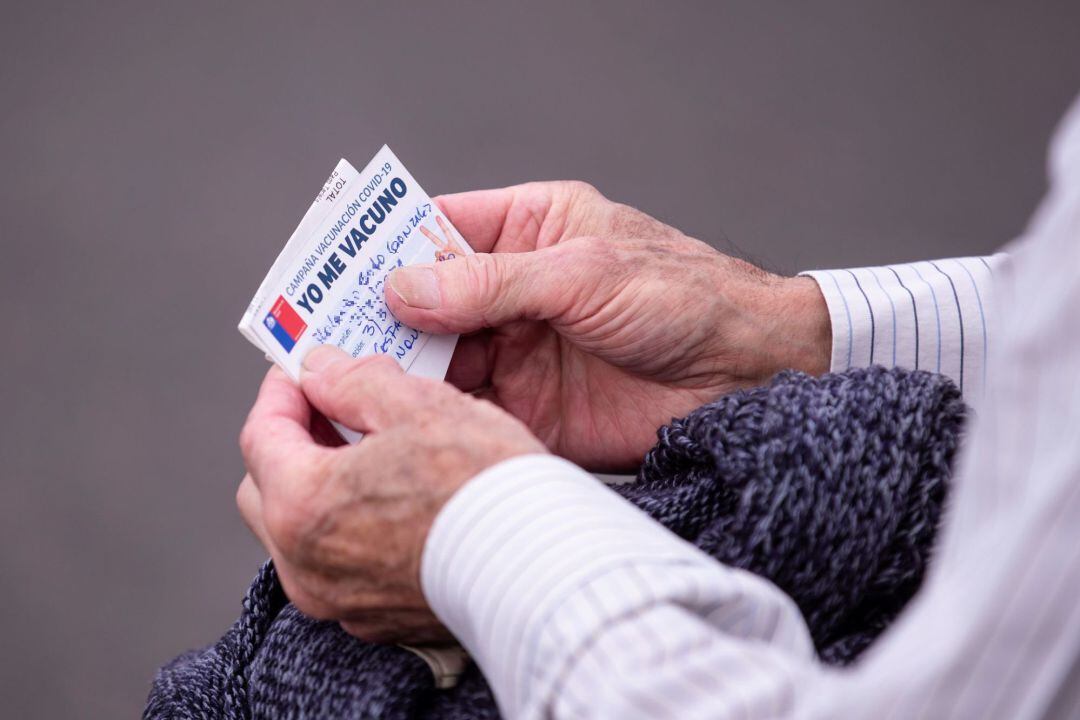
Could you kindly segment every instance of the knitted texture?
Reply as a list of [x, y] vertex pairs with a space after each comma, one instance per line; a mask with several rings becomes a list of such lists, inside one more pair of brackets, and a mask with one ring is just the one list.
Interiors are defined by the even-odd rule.
[[[790, 595], [802, 612], [823, 662], [836, 665], [850, 663], [887, 627], [918, 588], [928, 562], [966, 412], [957, 388], [944, 376], [894, 369], [868, 368], [814, 378], [795, 372], [780, 373], [768, 386], [730, 394], [658, 430], [659, 443], [647, 454], [636, 482], [615, 489], [662, 524], [722, 562], [764, 576]], [[498, 718], [493, 696], [478, 668], [471, 663], [456, 688], [438, 691], [423, 660], [399, 647], [369, 644], [345, 634], [336, 623], [311, 620], [286, 603], [271, 563], [266, 563], [248, 591], [240, 619], [216, 645], [178, 657], [157, 673], [144, 718], [300, 718], [305, 717]]]

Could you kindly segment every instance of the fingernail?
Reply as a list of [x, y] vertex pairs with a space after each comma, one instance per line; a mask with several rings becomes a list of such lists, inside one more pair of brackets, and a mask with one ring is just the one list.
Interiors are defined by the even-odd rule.
[[321, 372], [336, 363], [349, 358], [347, 354], [338, 347], [330, 345], [321, 345], [314, 348], [307, 353], [303, 359], [302, 363], [302, 367], [305, 371], [315, 373]]
[[434, 309], [439, 307], [441, 303], [441, 298], [437, 276], [432, 267], [423, 265], [400, 268], [391, 273], [389, 279], [390, 286], [408, 306], [421, 309]]

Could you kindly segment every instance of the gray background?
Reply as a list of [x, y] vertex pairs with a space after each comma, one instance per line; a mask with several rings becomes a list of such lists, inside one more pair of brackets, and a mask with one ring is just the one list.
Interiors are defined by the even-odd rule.
[[234, 440], [265, 365], [234, 329], [245, 303], [338, 157], [362, 164], [387, 141], [431, 193], [542, 179], [580, 178], [695, 235], [783, 271], [989, 251], [1017, 233], [1043, 190], [1044, 150], [1050, 131], [1080, 85], [1080, 2], [852, 3], [604, 3], [367, 5], [179, 3], [5, 4], [0, 29], [0, 287], [3, 303], [0, 534], [0, 695], [8, 717], [123, 717], [139, 712], [155, 667], [180, 650], [215, 638], [236, 616], [242, 591], [263, 556], [234, 511], [233, 494], [242, 471]]

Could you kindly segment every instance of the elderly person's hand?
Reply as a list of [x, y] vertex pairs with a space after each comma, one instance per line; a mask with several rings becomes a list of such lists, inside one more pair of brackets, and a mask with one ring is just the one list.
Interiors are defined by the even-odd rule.
[[828, 370], [831, 331], [824, 301], [812, 278], [782, 278], [731, 258], [630, 207], [612, 202], [584, 183], [554, 182], [444, 196], [435, 200], [478, 253], [430, 265], [401, 268], [390, 275], [386, 296], [391, 311], [406, 324], [426, 331], [463, 333], [447, 379], [462, 389], [489, 399], [523, 421], [553, 451], [589, 469], [626, 469], [639, 463], [661, 425], [733, 389], [760, 384], [781, 369], [795, 368], [816, 374]]
[[[547, 451], [522, 423], [490, 403], [461, 392], [444, 383], [405, 375], [395, 361], [383, 355], [354, 360], [335, 348], [320, 347], [306, 356], [299, 389], [277, 368], [270, 369], [240, 437], [247, 472], [236, 498], [245, 521], [271, 554], [287, 596], [302, 612], [317, 618], [338, 620], [348, 632], [370, 641], [431, 641], [445, 637], [445, 631], [430, 611], [421, 591], [419, 566], [424, 542], [435, 516], [452, 494], [471, 477], [488, 467], [513, 456]], [[359, 444], [332, 446], [316, 441], [319, 433], [312, 407], [327, 417], [366, 434]]]

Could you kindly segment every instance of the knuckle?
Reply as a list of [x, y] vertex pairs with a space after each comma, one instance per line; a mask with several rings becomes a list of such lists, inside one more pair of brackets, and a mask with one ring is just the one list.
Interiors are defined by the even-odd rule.
[[390, 356], [385, 354], [379, 354], [370, 357], [372, 358], [368, 361], [368, 365], [371, 369], [384, 370], [396, 370], [400, 368], [398, 362]]
[[604, 238], [592, 236], [581, 236], [555, 246], [557, 257], [565, 266], [565, 270], [580, 273], [584, 271], [594, 271], [601, 268], [608, 270], [614, 267], [620, 262], [623, 250], [620, 244]]
[[336, 608], [317, 597], [306, 589], [294, 584], [291, 590], [285, 583], [283, 578], [282, 584], [291, 603], [305, 615], [317, 620], [332, 620], [338, 614]]
[[305, 502], [267, 502], [264, 507], [264, 521], [266, 530], [282, 553], [289, 557], [297, 557], [308, 544], [309, 530], [313, 524], [310, 513]]
[[369, 392], [371, 387], [371, 380], [370, 376], [373, 368], [379, 366], [374, 357], [369, 360], [353, 364], [340, 375], [333, 387], [327, 389], [326, 396], [334, 401], [336, 405], [351, 404], [357, 408], [363, 407], [362, 403], [356, 402]]
[[398, 369], [399, 365], [393, 358], [385, 354], [374, 354], [352, 363], [344, 372], [341, 378], [340, 389], [346, 392], [363, 392], [370, 386], [372, 373]]
[[315, 463], [307, 473], [293, 477], [293, 482], [275, 487], [273, 492], [263, 496], [263, 524], [274, 543], [287, 558], [305, 567], [316, 569], [324, 558], [323, 551], [328, 535], [332, 534], [344, 486], [348, 484], [347, 469], [337, 463]]
[[591, 184], [587, 182], [579, 180], [566, 181], [566, 186], [569, 193], [576, 198], [584, 198], [592, 196], [600, 196], [601, 194], [597, 188]]
[[441, 425], [446, 425], [445, 419], [459, 413], [464, 409], [468, 407], [471, 397], [445, 382], [441, 382], [426, 378], [418, 378], [413, 385], [412, 391], [415, 395], [413, 403], [417, 418], [424, 420], [432, 420]]
[[349, 634], [361, 640], [371, 643], [385, 643], [395, 639], [394, 628], [380, 620], [353, 620], [340, 623], [344, 630]]
[[650, 245], [666, 245], [683, 236], [678, 230], [637, 209], [627, 205], [614, 203], [615, 210], [611, 219], [611, 230], [614, 235], [625, 240], [644, 240]]
[[604, 252], [608, 252], [613, 245], [609, 240], [590, 235], [576, 237], [559, 244], [554, 249], [568, 258], [581, 259], [597, 257]]
[[495, 255], [478, 253], [464, 257], [466, 290], [469, 297], [475, 298], [477, 302], [484, 303], [490, 298], [497, 294], [500, 284], [500, 265]]
[[331, 619], [329, 615], [322, 612], [322, 607], [314, 602], [309, 600], [307, 596], [298, 595], [295, 597], [290, 597], [290, 601], [302, 614], [316, 620], [324, 620]]
[[238, 443], [242, 456], [246, 459], [250, 457], [253, 453], [256, 441], [255, 432], [250, 421], [246, 421], [240, 432], [238, 438]]
[[463, 397], [466, 395], [452, 385], [447, 382], [430, 378], [417, 376], [411, 380], [416, 390], [426, 396], [430, 396], [439, 400], [444, 401], [450, 398]]

